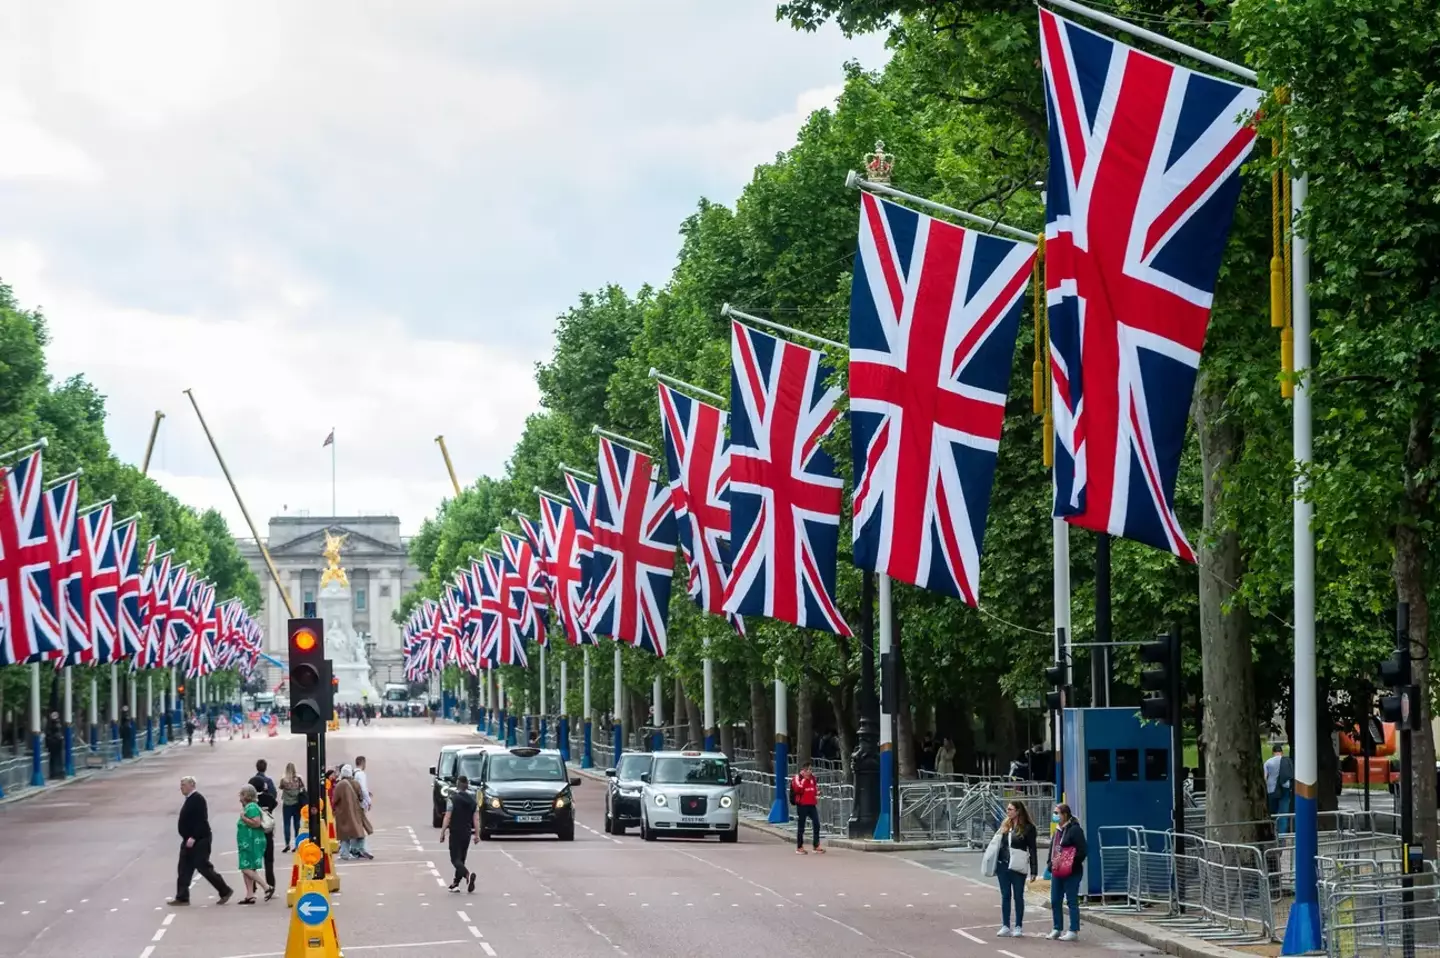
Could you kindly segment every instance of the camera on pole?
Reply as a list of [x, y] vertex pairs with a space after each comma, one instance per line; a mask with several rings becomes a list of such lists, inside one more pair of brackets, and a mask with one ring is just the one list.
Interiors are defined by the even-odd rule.
[[323, 733], [329, 717], [329, 704], [332, 697], [325, 673], [323, 640], [323, 621], [315, 618], [289, 619], [288, 626], [289, 677], [292, 698], [291, 713], [291, 734], [314, 735]]

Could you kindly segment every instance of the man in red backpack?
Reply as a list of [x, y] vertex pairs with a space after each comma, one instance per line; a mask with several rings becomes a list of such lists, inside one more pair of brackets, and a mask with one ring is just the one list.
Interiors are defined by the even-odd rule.
[[807, 819], [813, 823], [813, 847], [816, 853], [823, 854], [825, 850], [820, 847], [820, 825], [817, 808], [818, 796], [818, 785], [811, 767], [807, 762], [790, 782], [791, 799], [796, 809], [797, 835], [796, 854], [806, 854], [804, 847], [805, 824]]

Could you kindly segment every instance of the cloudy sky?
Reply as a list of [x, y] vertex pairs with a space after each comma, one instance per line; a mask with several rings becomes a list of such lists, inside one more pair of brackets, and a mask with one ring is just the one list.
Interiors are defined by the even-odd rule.
[[701, 196], [732, 203], [755, 166], [791, 145], [804, 116], [837, 96], [846, 59], [878, 68], [886, 57], [880, 37], [847, 40], [834, 31], [800, 35], [773, 20], [774, 0], [397, 0], [46, 2], [10, 5], [0, 39], [0, 274], [26, 305], [42, 305], [52, 322], [51, 370], [57, 377], [84, 372], [108, 397], [110, 440], [120, 457], [139, 463], [154, 410], [166, 412], [151, 473], [186, 503], [220, 507], [238, 532], [243, 523], [182, 390], [192, 386], [256, 520], [285, 511], [330, 514], [330, 457], [321, 442], [336, 428], [339, 513], [397, 513], [407, 534], [451, 491], [433, 437], [443, 432], [463, 482], [500, 471], [537, 399], [532, 364], [549, 354], [554, 319], [586, 288], [665, 282], [675, 259], [678, 224]]

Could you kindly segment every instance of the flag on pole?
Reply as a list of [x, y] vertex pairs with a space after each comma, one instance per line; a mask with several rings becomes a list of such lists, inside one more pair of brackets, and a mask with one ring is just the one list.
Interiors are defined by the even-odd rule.
[[980, 560], [1020, 314], [1035, 255], [1035, 246], [962, 228], [863, 193], [850, 311], [850, 396], [854, 476], [854, 562], [859, 567], [978, 605]]
[[1261, 91], [1170, 64], [1042, 9], [1039, 13], [1042, 62], [1049, 123], [1049, 168], [1046, 203], [1046, 275], [1054, 417], [1054, 514], [1081, 527], [1143, 542], [1194, 563], [1195, 555], [1175, 515], [1174, 492], [1193, 391], [1219, 269], [1240, 188], [1239, 170], [1256, 137], [1249, 116], [1260, 104]]
[[335, 436], [333, 427], [322, 444], [322, 448], [333, 445]]
[[52, 583], [53, 552], [47, 531], [42, 483], [42, 455], [38, 450], [8, 468], [0, 468], [0, 665], [17, 664], [37, 658], [47, 658], [66, 649]]

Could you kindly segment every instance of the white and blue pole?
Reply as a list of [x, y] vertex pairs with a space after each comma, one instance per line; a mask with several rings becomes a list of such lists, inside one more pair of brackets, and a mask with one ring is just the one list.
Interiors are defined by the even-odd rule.
[[63, 730], [65, 755], [64, 762], [65, 776], [74, 777], [74, 756], [73, 745], [74, 735], [73, 722], [74, 718], [73, 681], [73, 669], [66, 666], [63, 670]]
[[147, 672], [146, 679], [146, 693], [145, 702], [146, 720], [144, 750], [149, 751], [154, 751], [154, 723], [153, 714], [154, 698], [153, 675]]
[[881, 710], [879, 728], [879, 807], [873, 836], [875, 840], [890, 840], [892, 836], [891, 805], [895, 774], [893, 740], [894, 704], [885, 693], [883, 678], [892, 648], [891, 581], [888, 575], [877, 573], [879, 642], [878, 655], [881, 665]]
[[[1308, 241], [1297, 231], [1292, 237], [1292, 293], [1293, 369], [1297, 372], [1293, 400], [1293, 453], [1297, 466], [1293, 498], [1294, 572], [1294, 664], [1293, 691], [1295, 740], [1292, 745], [1295, 769], [1295, 898], [1288, 917], [1282, 952], [1288, 956], [1322, 950], [1316, 867], [1318, 848], [1317, 782], [1318, 768], [1315, 620], [1315, 549], [1313, 527], [1314, 505], [1308, 498], [1307, 470], [1312, 461], [1312, 412], [1310, 392], [1311, 361], [1309, 280], [1310, 260]], [[1292, 178], [1291, 191], [1293, 218], [1299, 217], [1308, 194], [1308, 176]]]
[[708, 653], [710, 640], [708, 635], [703, 639], [706, 652], [703, 662], [703, 709], [704, 731], [704, 750], [709, 751], [715, 751], [717, 747], [714, 701], [713, 670], [713, 662]]
[[662, 751], [664, 747], [663, 681], [658, 674], [654, 677], [652, 690], [653, 706], [653, 717], [654, 727], [651, 738], [653, 751]]
[[36, 787], [43, 786], [45, 782], [42, 755], [42, 737], [40, 679], [40, 662], [31, 662], [30, 700], [30, 714], [32, 769], [31, 784]]
[[539, 688], [539, 744], [541, 748], [548, 748], [547, 680], [546, 657], [546, 646], [541, 646], [539, 652], [539, 675], [540, 679]]
[[568, 691], [568, 673], [567, 660], [563, 657], [560, 664], [560, 673], [559, 688], [560, 704], [557, 733], [559, 740], [559, 749], [563, 760], [568, 763], [571, 759], [570, 736], [567, 699]]
[[117, 760], [120, 754], [119, 717], [119, 703], [118, 670], [116, 665], [113, 661], [110, 665], [109, 676], [110, 680], [109, 691], [109, 718], [112, 744], [115, 748]]
[[622, 660], [620, 643], [616, 641], [614, 651], [613, 725], [613, 761], [617, 764], [623, 751], [624, 736], [623, 731], [623, 703]]
[[591, 669], [590, 645], [586, 644], [582, 650], [583, 659], [582, 694], [582, 745], [581, 768], [594, 768], [593, 749], [593, 717], [591, 691], [592, 667]]
[[90, 693], [87, 711], [89, 730], [89, 746], [91, 751], [97, 751], [99, 743], [98, 692], [98, 673], [93, 667], [90, 671]]
[[775, 703], [775, 727], [773, 761], [773, 768], [775, 783], [775, 793], [768, 821], [775, 824], [789, 823], [788, 769], [788, 713], [785, 683], [779, 678], [777, 669], [777, 676], [774, 681]]

